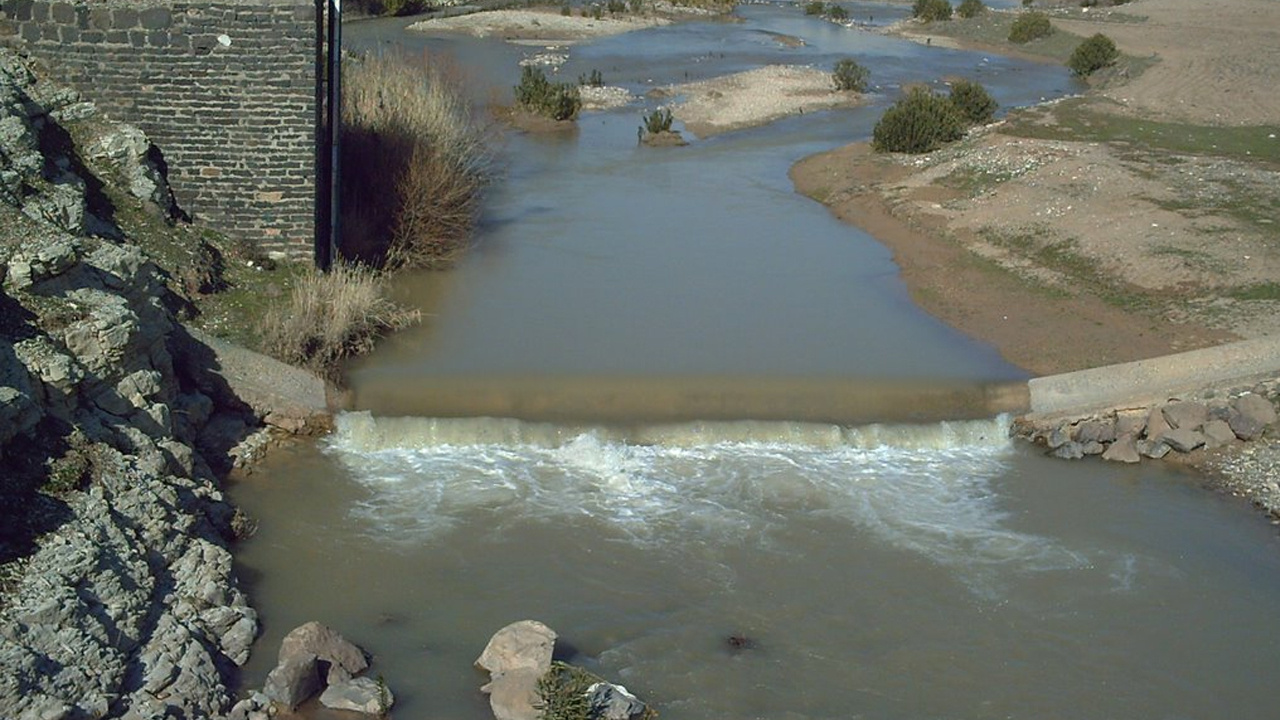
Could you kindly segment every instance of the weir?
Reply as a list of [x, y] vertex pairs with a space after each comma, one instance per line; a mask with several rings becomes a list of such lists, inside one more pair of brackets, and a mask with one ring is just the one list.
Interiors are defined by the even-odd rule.
[[547, 422], [592, 423], [654, 423], [705, 420], [765, 420], [828, 423], [847, 426], [878, 422], [929, 423], [947, 420], [986, 419], [1004, 413], [1023, 413], [1031, 407], [1025, 382], [983, 382], [908, 380], [879, 380], [864, 378], [786, 378], [751, 376], [495, 376], [448, 376], [416, 374], [410, 378], [384, 374], [363, 379], [353, 391], [349, 406], [383, 416], [458, 417], [495, 417]]

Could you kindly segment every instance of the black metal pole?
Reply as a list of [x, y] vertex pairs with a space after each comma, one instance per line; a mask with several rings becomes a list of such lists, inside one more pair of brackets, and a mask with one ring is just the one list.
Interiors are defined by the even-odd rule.
[[326, 103], [327, 95], [327, 55], [326, 50], [327, 24], [327, 0], [315, 0], [316, 11], [314, 33], [315, 52], [314, 69], [316, 78], [314, 123], [315, 131], [315, 171], [314, 194], [315, 208], [313, 224], [314, 233], [313, 256], [316, 267], [326, 272], [330, 267], [329, 204], [329, 156]]
[[330, 157], [329, 162], [329, 256], [333, 259], [340, 258], [341, 237], [340, 226], [341, 209], [340, 196], [341, 173], [340, 160], [340, 138], [342, 118], [341, 107], [341, 0], [329, 0], [329, 70], [328, 125]]

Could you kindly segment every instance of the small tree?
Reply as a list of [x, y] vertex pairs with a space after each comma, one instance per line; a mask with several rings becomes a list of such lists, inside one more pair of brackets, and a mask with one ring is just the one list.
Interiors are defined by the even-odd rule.
[[828, 5], [825, 15], [827, 19], [838, 22], [842, 22], [849, 19], [849, 15], [846, 9], [842, 6], [832, 3]]
[[1119, 56], [1119, 52], [1114, 42], [1104, 34], [1098, 33], [1083, 41], [1076, 47], [1066, 64], [1076, 76], [1085, 77], [1100, 69], [1114, 64]]
[[952, 7], [948, 0], [915, 0], [913, 7], [913, 17], [928, 22], [940, 20], [950, 20], [952, 16]]
[[1019, 15], [1010, 28], [1009, 41], [1019, 44], [1023, 44], [1052, 34], [1053, 30], [1049, 17], [1045, 13], [1038, 11], [1029, 11]]
[[957, 8], [957, 14], [962, 18], [969, 19], [986, 12], [987, 9], [981, 0], [963, 0]]
[[823, 15], [826, 10], [826, 4], [821, 0], [813, 0], [804, 6], [804, 13], [807, 15]]
[[983, 124], [989, 122], [993, 117], [998, 104], [981, 84], [967, 80], [958, 80], [952, 84], [949, 99], [961, 115], [970, 125]]
[[960, 139], [965, 133], [965, 121], [950, 99], [939, 95], [924, 87], [917, 86], [912, 88], [905, 97], [901, 98], [885, 112], [873, 130], [873, 148], [879, 152], [925, 153], [936, 149], [945, 143]]
[[672, 111], [668, 108], [659, 108], [643, 116], [643, 129], [645, 133], [652, 135], [656, 135], [661, 133], [670, 132], [674, 119]]
[[835, 66], [833, 73], [833, 80], [835, 87], [838, 91], [846, 91], [865, 92], [869, 76], [869, 70], [852, 59], [845, 58], [838, 61]]

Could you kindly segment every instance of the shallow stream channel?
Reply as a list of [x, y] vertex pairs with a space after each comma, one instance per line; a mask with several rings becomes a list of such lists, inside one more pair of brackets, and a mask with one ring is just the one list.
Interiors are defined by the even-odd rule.
[[[375, 654], [375, 668], [397, 694], [396, 718], [492, 718], [474, 662], [492, 633], [516, 619], [539, 619], [559, 632], [565, 658], [625, 685], [671, 720], [857, 718], [1272, 718], [1280, 645], [1280, 546], [1274, 529], [1246, 504], [1202, 490], [1197, 479], [1155, 464], [1129, 467], [1048, 459], [1007, 439], [1007, 422], [938, 388], [994, 387], [1026, 377], [994, 353], [914, 308], [884, 247], [793, 190], [786, 171], [806, 155], [864, 138], [903, 84], [959, 76], [980, 80], [1006, 108], [1078, 91], [1064, 68], [912, 43], [807, 17], [794, 5], [747, 5], [735, 12], [740, 22], [695, 21], [574, 45], [558, 77], [571, 80], [594, 69], [633, 92], [780, 63], [827, 67], [849, 55], [871, 69], [873, 90], [867, 105], [803, 115], [670, 148], [638, 147], [636, 126], [655, 100], [582, 116], [572, 134], [503, 136], [500, 179], [490, 195], [477, 246], [455, 270], [405, 279], [401, 292], [427, 314], [422, 328], [396, 338], [350, 375], [360, 411], [343, 414], [332, 437], [275, 452], [233, 489], [234, 499], [260, 520], [260, 531], [237, 552], [241, 570], [266, 626], [243, 682], [260, 687], [284, 632], [310, 619], [330, 624]], [[477, 98], [509, 95], [522, 59], [546, 48], [407, 32], [405, 19], [349, 23], [349, 48], [451, 54], [467, 73]], [[905, 14], [902, 6], [849, 3], [851, 17], [885, 24]]]

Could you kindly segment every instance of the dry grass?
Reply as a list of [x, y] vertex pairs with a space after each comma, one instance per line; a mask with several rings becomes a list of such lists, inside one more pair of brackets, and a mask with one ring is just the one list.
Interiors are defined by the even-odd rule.
[[426, 55], [419, 59], [393, 55], [346, 61], [344, 68], [343, 126], [342, 151], [343, 254], [350, 259], [375, 266], [430, 267], [446, 263], [467, 244], [477, 218], [482, 192], [488, 181], [490, 155], [487, 148], [487, 131], [475, 116], [461, 89], [460, 76], [446, 60]]
[[420, 314], [415, 310], [406, 310], [387, 299], [382, 277], [366, 267], [336, 263], [328, 273], [312, 273], [300, 278], [293, 288], [287, 303], [274, 305], [263, 318], [263, 333], [268, 351], [285, 362], [304, 367], [335, 381], [339, 379], [343, 359], [369, 352], [380, 337], [417, 322]]

